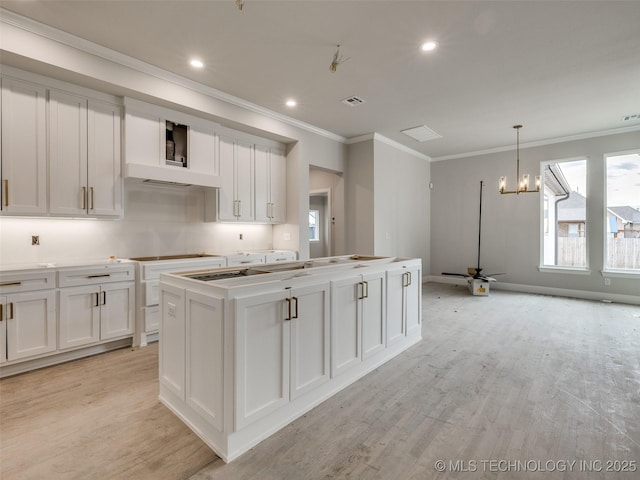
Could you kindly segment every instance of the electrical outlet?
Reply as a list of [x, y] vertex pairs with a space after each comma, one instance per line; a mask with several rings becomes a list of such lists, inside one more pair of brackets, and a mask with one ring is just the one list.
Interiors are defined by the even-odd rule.
[[31, 238], [31, 245], [36, 246], [36, 245], [40, 245], [39, 235], [32, 235]]
[[605, 278], [604, 281], [604, 285], [606, 286], [610, 286], [611, 284], [611, 279], [609, 278]]
[[243, 240], [243, 235], [241, 232], [239, 235], [239, 240]]

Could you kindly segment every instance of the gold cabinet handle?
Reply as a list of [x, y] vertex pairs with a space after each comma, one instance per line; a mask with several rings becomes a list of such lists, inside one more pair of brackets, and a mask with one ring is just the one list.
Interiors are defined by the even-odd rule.
[[363, 284], [364, 288], [363, 289], [363, 298], [368, 298], [368, 281], [364, 281]]
[[110, 274], [94, 274], [92, 275], [88, 275], [85, 277], [89, 279], [93, 278], [110, 277]]
[[9, 183], [8, 179], [5, 179], [4, 182], [4, 206], [8, 206], [9, 204]]
[[21, 285], [21, 282], [19, 281], [15, 282], [10, 282], [0, 283], [0, 287], [9, 286], [16, 286]]
[[102, 305], [106, 305], [106, 291], [103, 290], [102, 293], [102, 297], [103, 297], [102, 301]]
[[295, 312], [292, 318], [297, 319], [298, 319], [298, 297], [293, 296], [292, 299], [295, 300]]
[[86, 188], [84, 185], [82, 188], [82, 208], [84, 211], [87, 207], [86, 196]]
[[94, 209], [94, 187], [90, 187], [89, 192], [90, 190], [90, 205], [89, 209], [92, 210]]
[[13, 302], [12, 302], [8, 304], [9, 308], [9, 314], [7, 319], [10, 320], [10, 319], [14, 319], [14, 306]]
[[3, 304], [0, 303], [0, 321], [1, 323], [4, 319], [4, 308]]

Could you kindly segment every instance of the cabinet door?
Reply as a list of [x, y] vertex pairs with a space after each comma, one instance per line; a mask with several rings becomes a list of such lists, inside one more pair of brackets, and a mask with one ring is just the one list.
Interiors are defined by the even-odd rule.
[[46, 88], [12, 79], [2, 78], [2, 100], [1, 152], [2, 156], [1, 167], [1, 211], [7, 214], [47, 214], [47, 200], [46, 103]]
[[255, 217], [254, 206], [254, 173], [253, 146], [246, 142], [238, 141], [236, 145], [236, 154], [235, 173], [236, 189], [235, 198], [238, 203], [236, 209], [236, 216], [238, 221], [253, 221]]
[[259, 145], [255, 145], [255, 157], [254, 161], [255, 175], [255, 219], [259, 222], [270, 222], [271, 207], [270, 204], [271, 202], [269, 194], [270, 182], [269, 153], [269, 148]]
[[63, 349], [95, 343], [100, 340], [100, 295], [98, 286], [87, 286], [74, 288], [59, 289], [59, 348]]
[[270, 154], [270, 184], [269, 195], [271, 204], [270, 213], [270, 220], [274, 223], [286, 223], [286, 158], [282, 152], [272, 150]]
[[56, 335], [56, 295], [54, 290], [29, 292], [7, 295], [6, 299], [7, 359], [11, 361], [55, 351], [57, 346]]
[[407, 273], [409, 274], [405, 282], [405, 308], [407, 336], [421, 335], [421, 314], [422, 288], [421, 269], [417, 268], [412, 268]]
[[103, 216], [119, 216], [122, 212], [122, 199], [121, 154], [121, 114], [120, 107], [90, 100], [88, 112], [88, 211], [90, 215]]
[[396, 269], [387, 271], [387, 347], [401, 340], [406, 336], [405, 314], [404, 287], [407, 269]]
[[362, 311], [362, 351], [363, 359], [368, 358], [385, 349], [386, 347], [386, 308], [385, 271], [363, 276], [362, 299], [361, 305]]
[[[160, 293], [160, 308], [161, 312], [159, 336], [159, 382], [184, 402], [185, 398], [185, 289], [168, 286], [162, 286]], [[165, 342], [165, 338], [171, 339]]]
[[87, 171], [87, 102], [85, 98], [58, 91], [51, 90], [49, 100], [49, 176], [50, 212], [54, 214], [69, 215], [86, 215], [88, 196]]
[[0, 364], [7, 362], [7, 353], [6, 349], [7, 347], [6, 328], [6, 314], [7, 310], [6, 306], [6, 297], [0, 297]]
[[186, 402], [221, 433], [224, 428], [224, 401], [224, 317], [223, 300], [192, 292], [186, 292]]
[[291, 341], [290, 395], [292, 400], [304, 394], [329, 380], [330, 376], [330, 283], [294, 289], [291, 294], [292, 310], [292, 319], [290, 323]]
[[133, 281], [132, 282], [120, 283], [106, 284], [101, 286], [100, 294], [101, 300], [100, 329], [100, 337], [102, 340], [129, 335], [134, 333], [135, 305], [135, 298], [134, 293], [135, 289]]
[[236, 220], [235, 183], [234, 164], [235, 166], [235, 143], [234, 139], [224, 136], [220, 136], [218, 144], [218, 155], [221, 185], [218, 191], [218, 219], [225, 221]]
[[285, 299], [290, 295], [288, 290], [235, 299], [236, 337], [235, 355], [237, 380], [236, 389], [235, 429], [238, 430], [278, 409], [289, 401], [289, 383], [290, 321], [286, 320], [288, 312]]
[[362, 358], [361, 351], [361, 323], [359, 319], [358, 302], [359, 304], [361, 276], [331, 282], [331, 315], [332, 323], [331, 346], [331, 372], [332, 378], [360, 363]]

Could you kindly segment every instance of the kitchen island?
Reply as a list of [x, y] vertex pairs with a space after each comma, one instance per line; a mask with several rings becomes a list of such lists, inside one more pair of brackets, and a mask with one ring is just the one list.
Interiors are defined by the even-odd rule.
[[170, 409], [225, 461], [229, 462], [312, 408], [421, 340], [421, 260], [350, 255], [304, 261], [231, 268], [220, 268], [160, 275], [160, 401]]

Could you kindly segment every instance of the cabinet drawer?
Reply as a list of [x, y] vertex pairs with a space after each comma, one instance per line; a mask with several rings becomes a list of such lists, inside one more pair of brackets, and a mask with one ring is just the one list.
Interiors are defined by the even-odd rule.
[[156, 306], [143, 308], [144, 322], [144, 329], [146, 333], [151, 332], [157, 331], [159, 328], [160, 318], [159, 307], [157, 304]]
[[135, 278], [133, 265], [129, 264], [125, 265], [108, 265], [77, 268], [62, 270], [58, 271], [58, 286], [61, 288], [65, 287], [109, 283], [123, 281], [133, 281]]
[[0, 294], [4, 294], [15, 293], [38, 290], [51, 289], [56, 287], [55, 276], [55, 271], [34, 271], [0, 273]]
[[227, 256], [227, 266], [236, 266], [257, 264], [261, 264], [265, 263], [265, 256], [262, 254], [241, 254], [235, 255]]
[[265, 254], [265, 259], [266, 263], [271, 263], [285, 261], [295, 261], [297, 256], [295, 252], [274, 252]]

